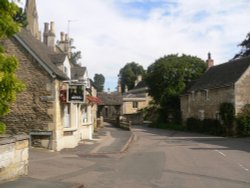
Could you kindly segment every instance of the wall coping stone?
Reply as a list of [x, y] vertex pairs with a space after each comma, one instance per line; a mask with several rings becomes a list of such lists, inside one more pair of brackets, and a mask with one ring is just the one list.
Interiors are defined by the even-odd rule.
[[13, 135], [15, 136], [11, 135], [0, 135], [0, 145], [4, 145], [14, 143], [18, 141], [27, 140], [30, 138], [29, 135], [23, 134], [19, 134], [21, 135]]

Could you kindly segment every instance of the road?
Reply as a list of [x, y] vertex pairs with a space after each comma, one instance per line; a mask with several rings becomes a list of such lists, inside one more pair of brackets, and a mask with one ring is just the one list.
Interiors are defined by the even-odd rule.
[[149, 127], [138, 126], [131, 129], [135, 135], [135, 140], [125, 153], [106, 153], [94, 155], [75, 155], [72, 151], [60, 153], [43, 153], [39, 154], [39, 159], [31, 156], [29, 177], [52, 182], [71, 183], [75, 183], [84, 184], [84, 187], [91, 188], [190, 188], [250, 188], [250, 138], [226, 138], [209, 136], [191, 133], [187, 133], [148, 128]]

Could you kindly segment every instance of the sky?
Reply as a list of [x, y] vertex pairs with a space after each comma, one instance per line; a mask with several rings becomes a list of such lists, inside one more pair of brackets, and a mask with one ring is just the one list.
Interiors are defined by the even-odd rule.
[[81, 64], [87, 67], [89, 76], [92, 79], [96, 73], [105, 75], [105, 91], [108, 87], [112, 92], [116, 89], [119, 71], [126, 63], [135, 62], [143, 66], [145, 69], [161, 57], [171, 54], [185, 54], [199, 57], [206, 61], [208, 52], [211, 52], [215, 65], [223, 63], [231, 59], [241, 49], [238, 44], [243, 41], [250, 30], [250, 0], [211, 0], [207, 1], [199, 0], [36, 0], [40, 27], [43, 32], [45, 22], [55, 21], [57, 41], [59, 39], [61, 31], [69, 33], [70, 38], [73, 38], [76, 51], [81, 51], [82, 55]]

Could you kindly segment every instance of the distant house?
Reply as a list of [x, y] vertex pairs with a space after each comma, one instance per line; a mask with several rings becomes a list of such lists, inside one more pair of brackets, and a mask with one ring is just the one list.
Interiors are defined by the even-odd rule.
[[72, 65], [69, 61], [69, 57], [68, 48], [63, 48], [63, 45], [68, 46], [70, 42], [61, 35], [60, 48], [55, 43], [55, 32], [54, 23], [45, 23], [43, 35], [43, 42], [40, 41], [41, 36], [38, 30], [38, 25], [35, 0], [26, 0], [26, 11], [29, 22], [27, 28], [18, 33], [13, 37], [2, 42], [5, 48], [6, 53], [16, 56], [19, 61], [19, 67], [17, 71], [17, 77], [24, 82], [26, 86], [26, 90], [18, 95], [16, 101], [11, 107], [11, 112], [0, 120], [6, 123], [8, 133], [13, 134], [26, 133], [31, 136], [31, 145], [44, 147], [58, 151], [64, 148], [71, 148], [77, 146], [80, 140], [85, 139], [91, 139], [95, 124], [97, 107], [96, 103], [86, 98], [90, 94], [96, 97], [96, 89], [91, 84], [87, 74], [86, 67], [82, 67], [77, 65]]
[[139, 124], [143, 123], [143, 115], [141, 111], [139, 110], [141, 110], [149, 105], [149, 103], [152, 99], [148, 94], [148, 87], [147, 87], [145, 82], [140, 75], [137, 79], [135, 82], [135, 86], [134, 88], [130, 90], [125, 92], [122, 97], [122, 103], [123, 101], [122, 110], [122, 114], [127, 120], [132, 122], [132, 124]]
[[208, 70], [196, 81], [189, 87], [181, 97], [181, 106], [182, 116], [184, 120], [191, 117], [202, 119], [209, 118], [216, 119], [220, 119], [219, 108], [221, 103], [228, 102], [234, 105], [236, 114], [239, 113], [242, 108], [245, 104], [250, 104], [250, 57], [235, 60], [222, 64], [213, 67], [213, 61], [211, 58], [210, 53], [207, 61], [209, 66]]

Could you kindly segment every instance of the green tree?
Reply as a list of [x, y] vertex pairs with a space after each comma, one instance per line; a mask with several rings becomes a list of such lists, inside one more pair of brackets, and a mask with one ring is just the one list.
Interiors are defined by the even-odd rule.
[[[24, 89], [24, 85], [21, 81], [17, 79], [15, 73], [18, 66], [18, 62], [16, 58], [5, 53], [3, 48], [1, 45], [0, 52], [0, 116], [6, 115], [9, 111], [10, 104], [14, 102], [16, 98], [16, 94]], [[17, 15], [20, 14], [20, 10], [18, 6], [14, 2], [10, 2], [7, 0], [1, 0], [0, 3], [0, 42], [9, 37], [10, 37], [20, 30], [23, 25], [23, 19], [17, 20]], [[1, 128], [0, 129], [4, 131], [4, 124], [0, 123]]]
[[160, 105], [160, 112], [162, 121], [166, 122], [169, 119], [180, 119], [180, 104], [179, 95], [183, 92], [187, 85], [191, 83], [194, 80], [200, 77], [201, 73], [202, 75], [206, 69], [206, 65], [204, 61], [198, 57], [187, 55], [178, 56], [178, 54], [173, 54], [171, 55], [165, 56], [157, 60], [151, 65], [148, 68], [145, 80], [149, 88], [149, 93], [153, 98], [155, 100], [156, 104]]
[[125, 86], [127, 86], [129, 90], [133, 88], [134, 86], [135, 81], [139, 75], [145, 76], [145, 71], [142, 66], [134, 62], [130, 62], [132, 63], [127, 63], [124, 67], [120, 69], [119, 74], [119, 78], [121, 82], [122, 92], [126, 91], [125, 90]]
[[102, 92], [104, 88], [105, 78], [102, 74], [95, 74], [94, 77], [94, 83], [97, 88], [97, 92]]
[[81, 58], [81, 51], [77, 51], [75, 52], [71, 52], [71, 54], [69, 60], [72, 64], [78, 64], [78, 63]]
[[250, 31], [246, 36], [246, 38], [237, 46], [241, 46], [241, 51], [235, 55], [233, 59], [237, 59], [248, 56], [250, 55]]

